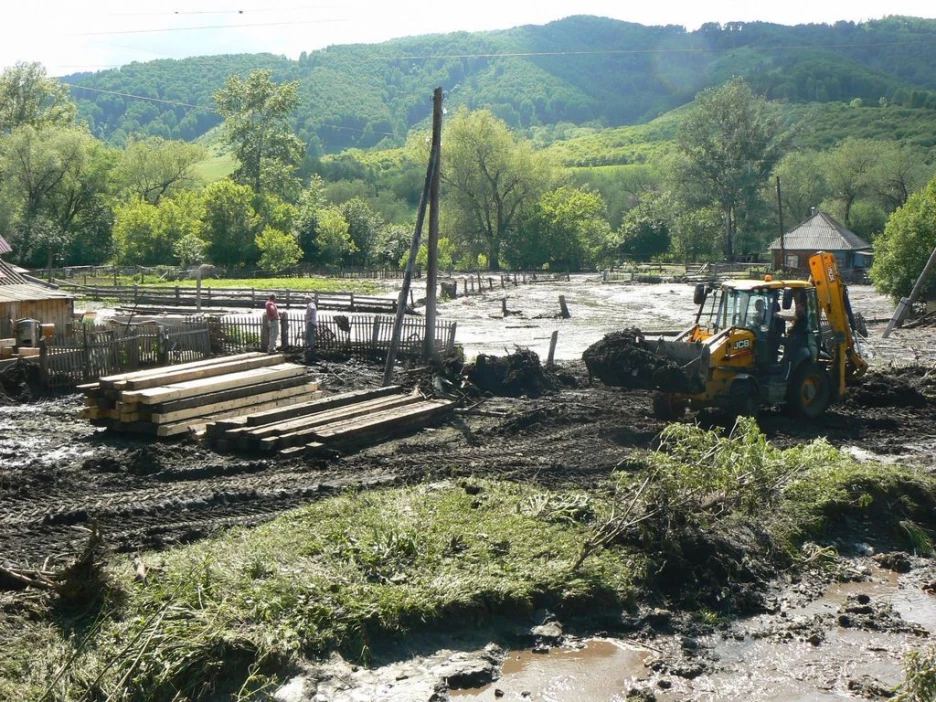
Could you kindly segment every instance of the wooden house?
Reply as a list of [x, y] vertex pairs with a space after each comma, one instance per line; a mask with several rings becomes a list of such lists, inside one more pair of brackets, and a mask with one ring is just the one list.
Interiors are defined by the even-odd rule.
[[[54, 324], [56, 334], [68, 333], [74, 322], [74, 296], [65, 292], [46, 285], [17, 270], [14, 266], [0, 259], [0, 338], [15, 337], [15, 322], [20, 319], [29, 318], [37, 320], [43, 324]], [[11, 248], [0, 235], [0, 254], [9, 253]]]
[[808, 271], [808, 257], [819, 251], [828, 251], [835, 255], [839, 269], [846, 278], [862, 278], [872, 263], [872, 248], [870, 244], [849, 230], [825, 212], [817, 212], [809, 218], [784, 235], [782, 243], [780, 238], [775, 239], [770, 245], [771, 260], [775, 269], [782, 268]]

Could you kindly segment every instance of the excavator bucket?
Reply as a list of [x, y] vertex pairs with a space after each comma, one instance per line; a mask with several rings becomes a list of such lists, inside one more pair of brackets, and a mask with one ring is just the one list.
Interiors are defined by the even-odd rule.
[[661, 339], [655, 343], [654, 349], [656, 354], [666, 359], [669, 363], [657, 370], [653, 376], [654, 386], [661, 392], [671, 394], [696, 394], [704, 392], [710, 352], [708, 347], [700, 342], [669, 341]]

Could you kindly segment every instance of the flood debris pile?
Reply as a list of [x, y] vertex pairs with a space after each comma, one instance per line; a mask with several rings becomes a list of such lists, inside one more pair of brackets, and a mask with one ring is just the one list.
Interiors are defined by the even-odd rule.
[[631, 328], [609, 334], [585, 350], [583, 360], [591, 377], [597, 378], [607, 385], [632, 389], [652, 389], [654, 385], [654, 375], [673, 367], [671, 362], [655, 354], [652, 348], [638, 328]]
[[35, 366], [24, 361], [18, 361], [14, 363], [9, 363], [0, 368], [0, 405], [27, 402], [32, 399], [30, 384], [36, 372]]
[[545, 372], [536, 353], [528, 349], [517, 348], [515, 352], [503, 357], [480, 354], [473, 363], [466, 364], [462, 370], [462, 375], [468, 383], [467, 387], [472, 387], [482, 394], [486, 393], [512, 397], [528, 396], [535, 397], [555, 389], [555, 383]]
[[936, 378], [931, 378], [927, 371], [919, 367], [906, 367], [900, 369], [872, 372], [860, 379], [848, 390], [845, 401], [846, 405], [862, 408], [905, 407], [921, 408], [927, 406], [929, 401], [927, 395], [936, 396]]

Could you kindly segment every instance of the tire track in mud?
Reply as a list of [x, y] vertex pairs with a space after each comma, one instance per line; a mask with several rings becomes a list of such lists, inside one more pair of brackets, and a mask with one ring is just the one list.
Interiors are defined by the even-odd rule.
[[252, 474], [216, 479], [196, 480], [102, 493], [89, 491], [79, 495], [49, 495], [40, 500], [3, 500], [0, 504], [0, 557], [21, 562], [36, 562], [50, 555], [73, 552], [84, 539], [91, 524], [96, 524], [109, 544], [118, 552], [160, 548], [201, 538], [230, 526], [256, 524], [303, 504], [348, 489], [362, 489], [389, 486], [399, 480], [391, 473], [339, 477], [329, 474], [310, 475], [309, 471], [282, 470], [264, 475]]

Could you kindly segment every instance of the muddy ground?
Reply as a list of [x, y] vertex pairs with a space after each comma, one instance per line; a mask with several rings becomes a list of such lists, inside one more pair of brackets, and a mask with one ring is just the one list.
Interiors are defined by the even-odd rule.
[[[312, 462], [253, 456], [220, 456], [185, 441], [160, 443], [102, 432], [76, 419], [80, 396], [66, 395], [26, 402], [0, 402], [0, 560], [24, 566], [63, 563], [83, 545], [95, 523], [119, 557], [200, 539], [231, 526], [261, 523], [284, 511], [351, 486], [373, 487], [475, 475], [551, 486], [593, 487], [636, 451], [652, 447], [664, 425], [652, 415], [649, 392], [591, 384], [582, 360], [565, 360], [546, 378], [522, 381], [509, 397], [484, 393], [492, 388], [466, 388], [465, 410], [445, 424], [337, 459]], [[819, 420], [805, 424], [768, 409], [758, 418], [761, 428], [776, 445], [790, 446], [821, 437], [860, 456], [933, 466], [936, 449], [936, 329], [924, 327], [899, 331], [888, 341], [872, 338], [874, 371]], [[494, 296], [450, 302], [441, 314], [459, 320], [459, 338], [464, 332], [468, 348], [498, 356], [524, 342], [525, 333], [545, 335], [564, 322], [547, 318], [558, 287], [529, 286], [528, 292], [512, 291], [509, 306], [523, 309], [514, 319], [494, 321], [501, 305]], [[583, 315], [585, 297], [569, 296], [574, 319], [560, 334], [560, 358], [581, 358], [582, 351], [606, 332], [656, 320], [659, 326], [673, 326], [682, 302], [670, 302], [692, 294], [684, 286], [665, 291], [659, 286], [614, 290], [591, 285], [616, 306], [628, 295], [644, 302], [611, 319], [605, 302]], [[379, 385], [382, 367], [356, 362], [320, 363], [312, 368], [326, 390], [339, 391]], [[860, 290], [851, 298], [869, 319], [886, 317], [886, 301]], [[398, 373], [400, 384], [431, 386], [429, 374], [418, 369]], [[731, 420], [716, 413], [685, 418], [717, 426]], [[889, 677], [899, 668], [899, 647], [889, 645]], [[495, 341], [476, 344], [484, 327]], [[662, 677], [658, 671], [645, 676], [651, 687]], [[663, 699], [679, 699], [658, 688], [652, 691]], [[783, 625], [779, 607], [773, 624]], [[677, 688], [694, 699], [690, 687]]]

